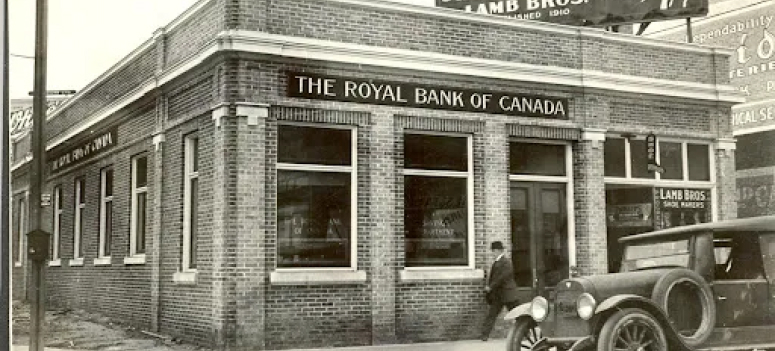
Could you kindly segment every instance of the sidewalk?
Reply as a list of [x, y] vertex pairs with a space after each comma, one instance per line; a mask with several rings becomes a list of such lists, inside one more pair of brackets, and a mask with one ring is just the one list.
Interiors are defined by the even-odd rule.
[[[485, 342], [478, 340], [470, 340], [450, 342], [424, 343], [371, 346], [346, 347], [336, 348], [301, 349], [288, 351], [350, 351], [501, 351], [505, 350], [505, 339], [496, 339]], [[13, 345], [12, 351], [30, 351], [27, 345]], [[46, 347], [45, 351], [80, 351], [76, 349], [59, 349]]]

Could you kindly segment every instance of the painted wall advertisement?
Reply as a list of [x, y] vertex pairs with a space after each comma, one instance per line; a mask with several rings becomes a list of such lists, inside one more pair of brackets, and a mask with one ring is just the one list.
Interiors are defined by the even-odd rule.
[[737, 180], [737, 192], [738, 214], [739, 218], [751, 217], [775, 214], [775, 176], [771, 174], [765, 175], [747, 177], [739, 177]]
[[703, 16], [708, 13], [708, 0], [494, 0], [436, 0], [436, 6], [486, 14], [505, 16], [520, 19], [528, 19], [569, 25], [592, 26], [658, 21], [670, 19]]
[[[733, 107], [732, 123], [734, 130], [748, 129], [775, 124], [775, 22], [775, 1], [763, 1], [758, 4], [733, 13], [713, 17], [693, 23], [693, 42], [700, 44], [725, 48], [733, 50], [728, 75], [731, 84], [744, 93], [747, 103]], [[657, 37], [684, 42], [685, 29], [653, 35]]]
[[711, 195], [709, 189], [675, 188], [670, 188], [654, 187], [654, 219], [655, 229], [664, 229], [679, 226], [710, 222], [712, 213], [711, 210]]

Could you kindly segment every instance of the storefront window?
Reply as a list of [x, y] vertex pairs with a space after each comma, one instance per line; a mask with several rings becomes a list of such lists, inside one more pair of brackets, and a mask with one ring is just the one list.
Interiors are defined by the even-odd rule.
[[353, 130], [289, 125], [279, 125], [279, 132], [277, 184], [278, 268], [328, 267], [351, 267], [354, 262], [351, 251], [354, 229], [352, 225], [352, 202], [354, 190], [353, 173]]
[[625, 151], [625, 139], [617, 138], [606, 138], [604, 145], [604, 155], [605, 177], [626, 177]]
[[661, 174], [661, 179], [682, 180], [683, 176], [682, 144], [674, 142], [659, 142], [659, 151], [660, 157], [659, 164], [664, 168], [665, 172]]
[[541, 175], [554, 176], [564, 176], [566, 172], [565, 145], [542, 144], [532, 143], [524, 143], [512, 142], [510, 145], [510, 174], [517, 174]]
[[404, 212], [406, 259], [406, 267], [431, 266], [467, 266], [469, 262], [469, 198], [468, 194], [470, 177], [470, 137], [428, 135], [424, 134], [406, 134], [404, 148], [405, 161], [404, 196], [405, 205]]
[[654, 179], [654, 173], [648, 170], [648, 166], [646, 144], [645, 140], [630, 139], [630, 149], [631, 173], [633, 178], [645, 178]]
[[700, 144], [687, 144], [688, 166], [689, 180], [698, 181], [709, 181], [710, 179], [709, 145]]

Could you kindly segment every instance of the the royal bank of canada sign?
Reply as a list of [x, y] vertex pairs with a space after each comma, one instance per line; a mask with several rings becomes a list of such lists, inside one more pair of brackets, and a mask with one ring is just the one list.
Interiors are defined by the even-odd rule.
[[436, 6], [463, 10], [469, 12], [488, 14], [571, 25], [588, 26], [598, 26], [666, 20], [670, 19], [703, 16], [708, 14], [708, 0], [436, 0]]

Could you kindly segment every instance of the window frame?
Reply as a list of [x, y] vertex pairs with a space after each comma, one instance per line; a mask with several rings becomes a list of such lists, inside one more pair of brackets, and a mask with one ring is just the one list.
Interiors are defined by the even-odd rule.
[[[27, 222], [26, 220], [27, 214], [28, 199], [29, 191], [25, 190], [20, 193], [21, 195], [16, 201], [18, 208], [17, 215], [15, 219], [18, 223], [17, 235], [18, 237], [16, 245], [18, 251], [16, 259], [13, 263], [15, 267], [22, 267], [24, 262], [25, 252], [24, 245], [26, 237], [26, 229]], [[10, 228], [14, 228], [13, 223], [12, 223]]]
[[[575, 227], [574, 179], [573, 174], [573, 145], [571, 142], [559, 140], [545, 140], [513, 137], [508, 139], [508, 143], [525, 143], [555, 145], [561, 145], [565, 146], [565, 176], [559, 176], [535, 175], [511, 173], [510, 169], [507, 169], [509, 184], [509, 189], [512, 182], [532, 182], [555, 183], [561, 183], [565, 184], [565, 213], [567, 224], [568, 262], [569, 267], [575, 267], [577, 264], [577, 259], [576, 250], [572, 249], [576, 246]], [[510, 153], [507, 159], [510, 164]]]
[[[718, 220], [718, 203], [716, 200], [718, 196], [715, 153], [715, 148], [713, 142], [709, 140], [685, 138], [657, 136], [655, 155], [658, 165], [661, 161], [661, 151], [660, 146], [661, 142], [677, 143], [681, 144], [682, 165], [683, 179], [662, 179], [660, 174], [657, 171], [654, 178], [636, 178], [632, 177], [632, 170], [630, 138], [634, 138], [639, 140], [645, 139], [646, 135], [637, 135], [625, 137], [620, 133], [610, 133], [606, 135], [606, 140], [611, 139], [624, 139], [625, 149], [624, 155], [625, 163], [625, 177], [615, 177], [603, 175], [605, 184], [622, 185], [631, 185], [676, 188], [688, 188], [705, 189], [710, 190], [711, 196], [711, 217], [714, 222]], [[708, 149], [708, 163], [710, 176], [708, 181], [689, 180], [688, 149], [688, 144], [703, 145], [707, 145]]]
[[[293, 126], [326, 129], [350, 130], [351, 161], [349, 166], [299, 163], [290, 163], [276, 162], [275, 180], [279, 171], [295, 171], [315, 173], [320, 172], [350, 174], [350, 267], [279, 267], [277, 259], [275, 263], [275, 270], [280, 273], [289, 272], [321, 272], [325, 271], [344, 272], [358, 272], [358, 146], [358, 127], [353, 125], [337, 125], [321, 123], [310, 123], [286, 121], [278, 121], [277, 126], [278, 150], [277, 157], [279, 160], [279, 135], [281, 126]], [[354, 280], [365, 280], [365, 275], [361, 279], [360, 274]], [[279, 207], [276, 201], [275, 206], [276, 217]], [[283, 280], [280, 276], [275, 276], [272, 280]], [[275, 194], [275, 202], [278, 196]], [[280, 247], [276, 245], [275, 250]]]
[[[111, 235], [110, 246], [112, 246], [114, 217], [115, 217], [115, 210], [113, 209], [111, 216], [111, 222], [107, 223], [107, 205], [109, 202], [113, 206], [113, 199], [115, 195], [115, 172], [113, 166], [111, 165], [100, 170], [100, 180], [99, 223], [99, 236], [98, 259], [95, 259], [94, 265], [106, 264], [110, 264], [112, 251], [107, 243], [107, 225], [111, 227], [110, 233]], [[112, 193], [109, 197], [107, 194], [107, 176], [108, 172], [111, 172], [112, 182]], [[109, 251], [110, 255], [105, 253]]]
[[52, 192], [53, 192], [52, 223], [53, 232], [52, 239], [53, 242], [52, 247], [52, 255], [50, 263], [49, 261], [49, 266], [61, 266], [61, 224], [63, 209], [62, 189], [61, 185], [55, 185]]
[[[474, 191], [473, 134], [405, 129], [402, 134], [404, 136], [409, 134], [464, 138], [466, 139], [467, 165], [467, 171], [434, 170], [430, 169], [408, 168], [404, 167], [401, 173], [403, 177], [410, 176], [429, 177], [462, 178], [466, 178], [466, 185], [467, 237], [467, 265], [445, 266], [404, 266], [404, 271], [437, 271], [466, 269], [469, 270], [475, 269], [475, 245], [476, 231], [474, 219]], [[401, 205], [406, 208], [406, 198]]]
[[[145, 218], [146, 227], [147, 227], [148, 213], [148, 185], [149, 179], [147, 175], [150, 164], [148, 153], [143, 152], [135, 155], [131, 158], [130, 177], [130, 226], [129, 255], [124, 260], [124, 264], [144, 264], [146, 255], [145, 252], [137, 252], [138, 226], [137, 220], [138, 214], [138, 199], [140, 194], [146, 194]], [[146, 160], [146, 185], [143, 187], [137, 187], [138, 161], [143, 158]], [[145, 240], [147, 240], [147, 228], [141, 228], [144, 230]]]
[[[192, 201], [193, 199], [191, 190], [192, 186], [192, 180], [199, 180], [199, 169], [193, 170], [195, 156], [201, 161], [201, 156], [200, 152], [201, 148], [199, 143], [201, 140], [197, 134], [191, 134], [184, 137], [184, 169], [183, 220], [182, 252], [181, 259], [181, 268], [183, 272], [196, 273], [197, 271], [196, 262], [192, 268], [191, 255], [192, 240], [191, 235], [191, 223], [192, 215], [197, 215], [192, 213]], [[193, 249], [196, 250], [196, 244]]]
[[86, 207], [85, 196], [81, 196], [82, 192], [85, 193], [85, 177], [80, 177], [75, 179], [74, 186], [74, 195], [73, 202], [74, 206], [73, 219], [73, 256], [70, 262], [70, 266], [79, 266], [83, 265], [84, 256], [83, 243], [83, 216]]

